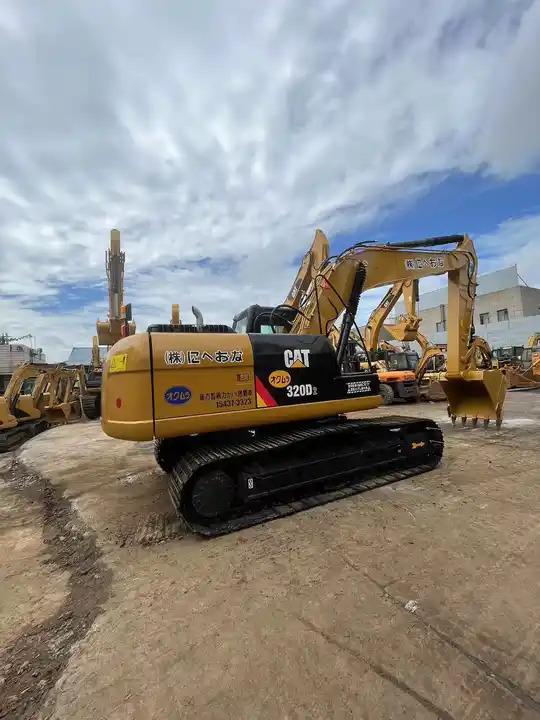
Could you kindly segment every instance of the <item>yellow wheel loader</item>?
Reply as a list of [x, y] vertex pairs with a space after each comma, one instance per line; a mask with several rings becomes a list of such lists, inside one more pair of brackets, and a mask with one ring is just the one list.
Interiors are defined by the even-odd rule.
[[[392, 246], [357, 245], [324, 263], [301, 298], [289, 333], [259, 333], [239, 334], [224, 326], [201, 326], [198, 332], [178, 326], [149, 327], [148, 332], [126, 337], [115, 344], [105, 362], [103, 379], [102, 428], [108, 436], [131, 441], [157, 440], [157, 459], [169, 473], [169, 491], [177, 512], [194, 531], [210, 537], [290, 514], [430, 470], [439, 464], [443, 451], [442, 431], [433, 420], [391, 416], [349, 419], [345, 414], [376, 408], [381, 404], [378, 375], [369, 365], [365, 371], [349, 372], [345, 360], [361, 294], [366, 289], [434, 274], [449, 274], [449, 357], [444, 385], [452, 415], [501, 421], [505, 384], [500, 370], [468, 370], [465, 366], [475, 293], [477, 258], [469, 236], [451, 236]], [[340, 315], [344, 315], [336, 348], [327, 338]], [[439, 249], [448, 244], [456, 245], [452, 250]]]

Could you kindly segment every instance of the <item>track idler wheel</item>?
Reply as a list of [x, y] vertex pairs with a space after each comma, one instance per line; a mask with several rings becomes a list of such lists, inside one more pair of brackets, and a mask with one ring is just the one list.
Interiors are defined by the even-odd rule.
[[221, 469], [213, 469], [199, 474], [192, 482], [189, 501], [194, 512], [202, 522], [226, 516], [233, 506], [236, 494], [236, 485], [234, 479]]

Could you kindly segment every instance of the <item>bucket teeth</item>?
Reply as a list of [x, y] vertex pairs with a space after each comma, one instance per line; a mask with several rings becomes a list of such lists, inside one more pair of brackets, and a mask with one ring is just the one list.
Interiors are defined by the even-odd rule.
[[[470, 420], [472, 428], [477, 428], [479, 419], [477, 416], [472, 417], [464, 416], [460, 416], [461, 422], [461, 427], [466, 427], [468, 418]], [[455, 427], [457, 419], [457, 416], [453, 414], [450, 414], [450, 418], [453, 426]], [[497, 429], [500, 429], [502, 424], [502, 417], [496, 419], [496, 425]], [[488, 428], [490, 423], [490, 419], [483, 419], [483, 427]]]

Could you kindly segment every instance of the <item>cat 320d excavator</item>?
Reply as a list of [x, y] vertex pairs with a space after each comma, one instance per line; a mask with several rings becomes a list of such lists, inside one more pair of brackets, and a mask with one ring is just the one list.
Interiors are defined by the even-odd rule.
[[[279, 517], [433, 469], [439, 463], [443, 450], [443, 436], [435, 421], [405, 417], [350, 419], [344, 414], [375, 408], [381, 404], [378, 375], [369, 367], [365, 372], [349, 372], [346, 357], [361, 291], [403, 280], [448, 273], [449, 285], [448, 365], [444, 386], [452, 415], [501, 422], [506, 385], [500, 370], [465, 370], [464, 361], [468, 348], [476, 286], [477, 257], [470, 237], [462, 235], [391, 245], [358, 244], [325, 261], [304, 291], [289, 333], [235, 333], [225, 326], [173, 327], [161, 326], [121, 339], [110, 350], [104, 368], [102, 428], [108, 436], [132, 441], [157, 439], [158, 460], [169, 472], [169, 493], [178, 512], [193, 530], [210, 537]], [[337, 347], [327, 339], [333, 325], [343, 313]], [[453, 250], [440, 248], [453, 243]]]

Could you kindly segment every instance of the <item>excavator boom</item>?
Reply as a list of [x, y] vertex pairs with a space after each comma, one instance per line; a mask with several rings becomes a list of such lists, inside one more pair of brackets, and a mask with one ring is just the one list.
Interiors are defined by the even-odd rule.
[[316, 230], [313, 242], [310, 248], [304, 256], [297, 275], [285, 300], [284, 305], [294, 308], [298, 308], [302, 302], [307, 291], [314, 278], [323, 265], [327, 261], [329, 254], [329, 243], [327, 238], [322, 231]]
[[[108, 298], [109, 308], [107, 321], [98, 320], [96, 324], [98, 344], [107, 346], [111, 346], [126, 334], [132, 334], [136, 331], [135, 323], [126, 321], [124, 314], [124, 276], [125, 254], [121, 249], [120, 234], [119, 230], [113, 229], [110, 234], [110, 246], [105, 255], [105, 263], [108, 286]], [[123, 330], [127, 325], [127, 331]]]
[[[477, 256], [471, 239], [466, 235], [456, 235], [394, 245], [381, 246], [360, 244], [346, 250], [334, 259], [328, 260], [315, 279], [291, 329], [291, 333], [306, 334], [327, 334], [341, 313], [345, 312], [338, 356], [343, 353], [356, 312], [360, 295], [365, 290], [390, 284], [411, 282], [432, 275], [448, 274], [448, 350], [446, 374], [442, 384], [449, 403], [451, 417], [472, 418], [475, 423], [478, 418], [488, 421], [493, 419], [500, 425], [506, 386], [503, 374], [498, 370], [476, 370], [470, 368], [468, 355], [476, 290]], [[438, 248], [454, 243], [456, 248], [443, 250]]]

